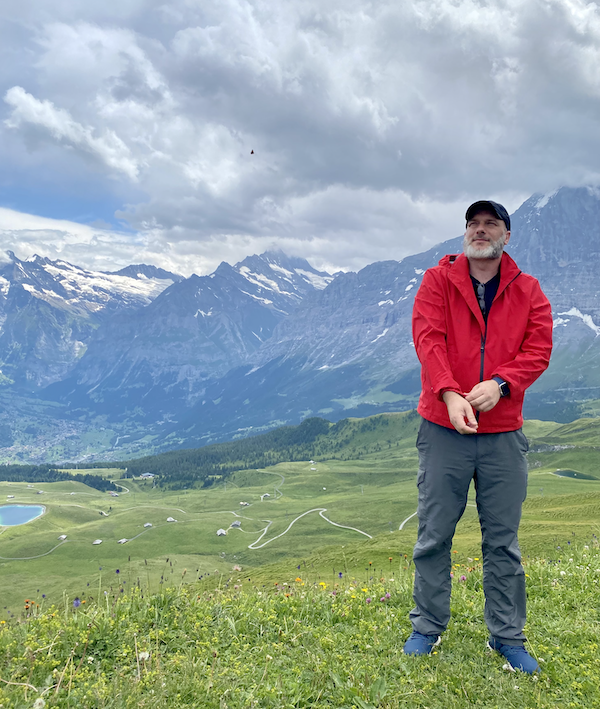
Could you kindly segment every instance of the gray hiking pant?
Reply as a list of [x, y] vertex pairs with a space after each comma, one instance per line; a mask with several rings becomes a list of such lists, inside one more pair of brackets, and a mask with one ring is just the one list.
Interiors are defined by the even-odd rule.
[[409, 615], [414, 629], [423, 634], [440, 634], [445, 630], [450, 619], [451, 571], [451, 547], [456, 525], [464, 513], [471, 478], [475, 481], [477, 506], [482, 534], [483, 584], [485, 599], [485, 620], [491, 635], [506, 644], [519, 646], [525, 639], [523, 632], [526, 617], [525, 579], [517, 536], [523, 502], [526, 496], [527, 476], [526, 453], [529, 445], [522, 430], [493, 434], [460, 434], [454, 430], [423, 420], [416, 440], [419, 455], [418, 490], [418, 539], [414, 549], [415, 579], [413, 596], [416, 606]]

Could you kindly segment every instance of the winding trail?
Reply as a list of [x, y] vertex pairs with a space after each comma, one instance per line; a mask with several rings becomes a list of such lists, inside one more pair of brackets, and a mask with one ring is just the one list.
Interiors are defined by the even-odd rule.
[[[401, 531], [406, 523], [411, 519], [417, 515], [418, 511], [418, 510], [413, 513], [403, 520], [399, 527], [399, 531]], [[467, 503], [466, 507], [467, 506], [472, 507], [476, 507], [476, 504], [471, 503]]]
[[268, 540], [262, 544], [258, 545], [261, 540], [267, 533], [272, 523], [272, 520], [264, 520], [269, 523], [262, 531], [261, 536], [254, 542], [248, 546], [249, 549], [256, 550], [262, 548], [273, 541], [282, 537], [286, 534], [297, 521], [305, 516], [314, 512], [319, 512], [319, 515], [326, 521], [334, 526], [355, 531], [371, 539], [373, 537], [365, 532], [356, 528], [334, 522], [325, 516], [323, 513], [327, 511], [327, 508], [316, 508], [303, 513], [294, 519], [282, 533]]
[[83, 543], [75, 540], [64, 540], [54, 547], [47, 552], [35, 556], [29, 557], [17, 557], [13, 558], [5, 557], [0, 556], [1, 560], [13, 561], [20, 560], [31, 560], [43, 557], [48, 555], [64, 544], [76, 542], [76, 543]]

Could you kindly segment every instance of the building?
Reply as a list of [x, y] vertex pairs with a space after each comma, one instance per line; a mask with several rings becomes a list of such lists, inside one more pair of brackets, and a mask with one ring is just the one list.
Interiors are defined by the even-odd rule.
[[227, 535], [227, 531], [221, 528], [222, 529], [217, 530], [216, 534], [218, 535], [216, 536], [225, 536]]

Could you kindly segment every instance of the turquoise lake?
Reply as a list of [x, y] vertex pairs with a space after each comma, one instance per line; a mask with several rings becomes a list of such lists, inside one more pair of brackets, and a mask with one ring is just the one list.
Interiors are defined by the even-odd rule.
[[35, 505], [20, 505], [12, 504], [0, 506], [0, 526], [15, 526], [24, 524], [42, 515], [45, 510], [45, 506]]

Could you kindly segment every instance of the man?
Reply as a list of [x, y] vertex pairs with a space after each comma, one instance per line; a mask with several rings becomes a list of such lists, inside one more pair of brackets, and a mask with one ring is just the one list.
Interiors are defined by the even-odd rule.
[[413, 315], [413, 340], [422, 368], [422, 389], [418, 409], [423, 419], [416, 442], [419, 454], [418, 493], [419, 531], [413, 557], [415, 565], [414, 599], [416, 606], [410, 614], [413, 630], [403, 649], [407, 655], [426, 655], [438, 644], [450, 618], [451, 568], [451, 547], [456, 525], [465, 509], [470, 481], [474, 478], [482, 538], [485, 620], [490, 633], [488, 646], [505, 656], [511, 668], [530, 673], [539, 671], [538, 663], [525, 651], [523, 630], [526, 618], [525, 582], [517, 536], [527, 482], [527, 441], [521, 430], [524, 392], [548, 366], [552, 344], [552, 310], [536, 279], [522, 272], [502, 248], [510, 240], [510, 218], [504, 206], [492, 201], [478, 201], [467, 209], [464, 254], [446, 257], [426, 272], [415, 299]]

